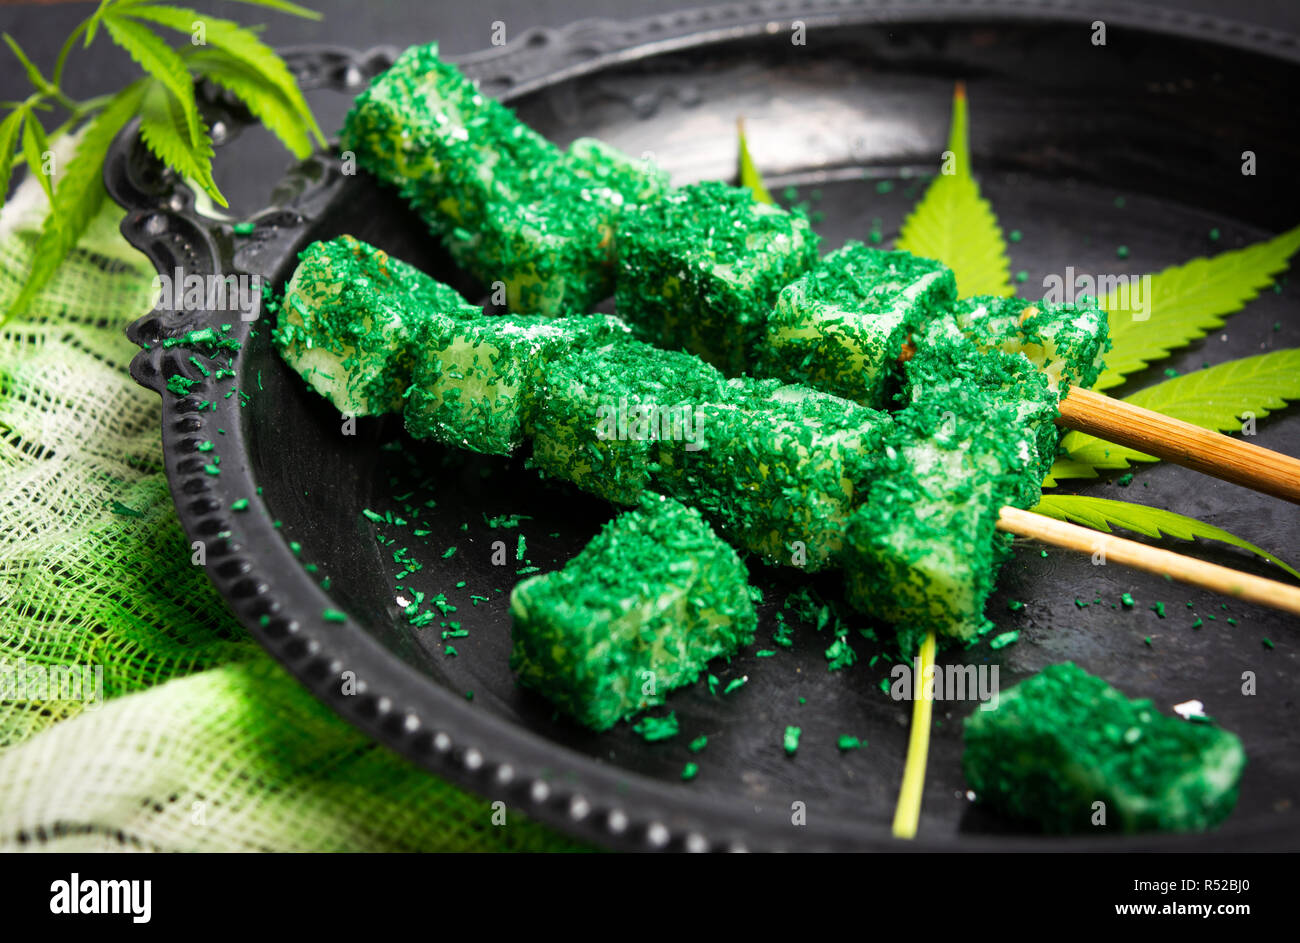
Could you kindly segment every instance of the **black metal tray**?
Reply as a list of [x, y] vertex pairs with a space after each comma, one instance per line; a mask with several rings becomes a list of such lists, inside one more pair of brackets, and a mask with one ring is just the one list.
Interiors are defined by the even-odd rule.
[[[675, 740], [648, 744], [625, 727], [597, 736], [556, 718], [546, 702], [516, 688], [508, 670], [508, 596], [516, 568], [491, 566], [491, 541], [514, 543], [520, 531], [489, 528], [487, 518], [521, 512], [530, 561], [544, 569], [560, 565], [597, 530], [613, 509], [565, 487], [542, 484], [521, 465], [404, 442], [395, 422], [360, 421], [355, 434], [274, 355], [266, 317], [247, 322], [231, 311], [156, 311], [132, 326], [135, 378], [163, 394], [163, 436], [169, 480], [186, 533], [206, 546], [208, 572], [240, 621], [319, 698], [380, 742], [485, 797], [528, 815], [609, 847], [685, 849], [1158, 849], [1300, 847], [1298, 671], [1295, 620], [1207, 595], [1058, 551], [1021, 547], [988, 611], [1021, 641], [994, 653], [984, 644], [941, 660], [999, 665], [1003, 687], [1049, 663], [1070, 659], [1164, 708], [1193, 697], [1244, 739], [1250, 759], [1236, 813], [1209, 835], [1045, 838], [994, 819], [969, 801], [960, 770], [960, 724], [972, 703], [938, 703], [920, 838], [903, 845], [888, 832], [905, 752], [909, 708], [878, 689], [891, 664], [855, 632], [856, 666], [828, 673], [825, 634], [800, 626], [793, 649], [762, 660], [749, 651], [715, 670], [724, 681], [748, 675], [749, 683], [729, 696], [711, 696], [702, 684], [669, 697], [683, 730]], [[830, 249], [878, 224], [891, 239], [943, 151], [953, 79], [968, 80], [975, 165], [1005, 227], [1026, 233], [1010, 254], [1031, 288], [1053, 271], [1144, 272], [1269, 236], [1300, 219], [1299, 146], [1290, 113], [1300, 51], [1289, 34], [1245, 32], [1219, 19], [1152, 12], [1136, 5], [1044, 3], [763, 3], [533, 32], [461, 63], [487, 93], [509, 100], [525, 120], [560, 143], [594, 134], [636, 155], [649, 151], [681, 181], [734, 173], [734, 119], [742, 113], [774, 193], [794, 185]], [[280, 287], [305, 243], [350, 231], [481, 299], [484, 291], [458, 272], [394, 195], [324, 152], [290, 169], [246, 236], [196, 207], [192, 193], [148, 156], [129, 127], [115, 144], [104, 171], [111, 195], [129, 211], [122, 231], [166, 273], [253, 273]], [[1078, 490], [1164, 506], [1226, 526], [1292, 560], [1300, 556], [1296, 508], [1171, 466], [1143, 468], [1126, 491], [1107, 478]], [[393, 591], [395, 564], [362, 510], [391, 511], [406, 490], [436, 498], [421, 539], [399, 534], [425, 568], [403, 584], [428, 593], [446, 592], [469, 635], [449, 658], [438, 625], [410, 628]], [[1300, 342], [1294, 290], [1265, 294], [1219, 332], [1170, 361], [1181, 370]], [[287, 57], [328, 127], [335, 127], [350, 99], [396, 50], [293, 49]], [[234, 381], [204, 377], [188, 358], [205, 363], [203, 348], [161, 341], [227, 323], [241, 345]], [[238, 108], [207, 88], [203, 105], [224, 146], [266, 148]], [[758, 647], [769, 648], [775, 610], [794, 583], [755, 566], [755, 580], [766, 592]], [[1300, 453], [1300, 418], [1285, 410], [1261, 425], [1259, 443]], [[1238, 552], [1203, 545], [1201, 555], [1270, 576], [1277, 571]], [[786, 724], [802, 726], [803, 743], [793, 759], [780, 748]], [[841, 755], [834, 742], [842, 732], [868, 740], [867, 748]], [[176, 373], [199, 382], [186, 398], [163, 390]], [[1239, 151], [1259, 152], [1259, 177], [1241, 177]], [[1102, 17], [1109, 27], [1106, 47], [1092, 46], [1089, 23]], [[1220, 619], [1195, 632], [1185, 602]], [[221, 474], [204, 472], [214, 453], [196, 451], [202, 441], [215, 442]], [[1257, 672], [1258, 695], [1240, 694], [1245, 670]], [[1132, 611], [1109, 608], [1126, 591], [1140, 601]], [[679, 780], [688, 759], [701, 765], [696, 781]], [[702, 732], [710, 744], [697, 756], [685, 744]], [[794, 20], [805, 24], [806, 45], [791, 43]], [[348, 613], [344, 624], [321, 619], [327, 607]], [[807, 824], [792, 825], [792, 803], [803, 803]], [[1168, 605], [1164, 620], [1146, 608], [1157, 599]]]

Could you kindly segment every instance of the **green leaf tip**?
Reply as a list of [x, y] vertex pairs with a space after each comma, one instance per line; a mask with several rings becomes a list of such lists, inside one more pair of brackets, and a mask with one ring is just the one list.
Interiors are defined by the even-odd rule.
[[1300, 581], [1300, 573], [1277, 556], [1221, 528], [1169, 511], [1129, 502], [1080, 495], [1044, 495], [1040, 503], [1030, 510], [1044, 515], [1109, 533], [1114, 526], [1154, 538], [1170, 537], [1186, 541], [1196, 538], [1215, 540], [1250, 552], [1276, 565]]
[[964, 83], [958, 82], [954, 90], [948, 146], [942, 158], [940, 173], [933, 179], [922, 198], [904, 222], [894, 248], [906, 250], [916, 255], [941, 261], [953, 270], [961, 297], [983, 295], [1011, 296], [1014, 292], [1005, 239], [993, 208], [982, 196], [972, 173], [969, 146], [967, 97]]
[[758, 202], [775, 205], [776, 201], [767, 189], [760, 173], [754, 164], [747, 143], [743, 118], [737, 118], [737, 125], [739, 165], [738, 177], [740, 186], [748, 188]]

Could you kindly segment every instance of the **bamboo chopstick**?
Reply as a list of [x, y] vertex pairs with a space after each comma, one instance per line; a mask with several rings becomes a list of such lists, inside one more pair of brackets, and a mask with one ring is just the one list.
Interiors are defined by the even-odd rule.
[[1300, 504], [1300, 460], [1089, 390], [1073, 387], [1060, 404], [1059, 425], [1085, 432], [1236, 484]]
[[1300, 615], [1300, 588], [1173, 552], [1009, 506], [1001, 509], [997, 528], [1019, 536], [1031, 537], [1052, 545], [1092, 554], [1101, 551], [1106, 560], [1160, 575], [1246, 601]]

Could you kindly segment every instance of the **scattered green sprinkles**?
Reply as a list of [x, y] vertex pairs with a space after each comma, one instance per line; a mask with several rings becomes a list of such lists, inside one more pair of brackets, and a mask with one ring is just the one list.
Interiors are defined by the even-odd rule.
[[249, 500], [246, 498], [240, 498], [231, 503], [231, 509], [235, 511], [244, 511], [248, 509], [249, 505]]
[[1129, 255], [1129, 250], [1127, 246], [1123, 245], [1119, 245], [1116, 249], [1116, 254], [1118, 258], [1123, 259], [1127, 258]]
[[322, 617], [325, 621], [335, 623], [341, 623], [346, 622], [346, 614], [339, 610], [331, 608], [326, 608], [322, 613]]
[[1021, 241], [1023, 237], [1022, 232], [1018, 229], [1012, 229], [1007, 236], [1012, 243], [1017, 243]]
[[1131, 608], [1136, 604], [1133, 597], [1130, 593], [1126, 592], [1121, 595], [1121, 603], [1126, 608]]
[[1007, 608], [1011, 611], [1019, 611], [1025, 608], [1024, 602], [1016, 600], [1010, 600], [1007, 605]]
[[688, 749], [692, 752], [697, 753], [704, 749], [708, 742], [708, 738], [707, 735], [700, 735], [691, 741], [688, 745]]
[[1263, 646], [1269, 649], [1274, 649], [1275, 645], [1269, 638], [1265, 637], [1262, 641]]
[[245, 221], [233, 224], [231, 228], [233, 233], [241, 236], [250, 234], [254, 232], [255, 228], [254, 224], [250, 222]]
[[1000, 634], [991, 639], [989, 643], [991, 649], [998, 650], [1017, 641], [1019, 637], [1019, 630], [1011, 630]]
[[846, 734], [839, 736], [837, 743], [838, 749], [842, 751], [846, 751], [858, 749], [865, 745], [858, 737]]
[[748, 676], [742, 676], [729, 681], [723, 691], [724, 695], [729, 694], [738, 689], [746, 684], [748, 680]]
[[1165, 618], [1165, 604], [1162, 602], [1157, 602], [1150, 606], [1149, 608], [1156, 613], [1158, 617], [1162, 619]]
[[189, 394], [197, 381], [192, 380], [180, 374], [176, 374], [168, 379], [166, 387], [169, 391], [178, 396], [184, 396]]
[[681, 773], [681, 779], [684, 781], [690, 781], [696, 778], [699, 769], [698, 764], [691, 762], [687, 762], [684, 766]]
[[675, 737], [679, 731], [679, 725], [674, 711], [663, 717], [644, 717], [633, 727], [634, 731], [643, 737], [646, 741], [655, 742]]
[[786, 726], [783, 737], [783, 748], [787, 755], [793, 756], [796, 752], [798, 748], [801, 734], [801, 728], [797, 726]]

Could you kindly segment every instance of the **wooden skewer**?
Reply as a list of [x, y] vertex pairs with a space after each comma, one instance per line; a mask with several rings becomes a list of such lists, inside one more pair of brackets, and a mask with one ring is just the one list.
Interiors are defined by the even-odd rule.
[[997, 528], [1019, 536], [1031, 537], [1052, 545], [1089, 553], [1102, 552], [1106, 560], [1160, 575], [1246, 601], [1300, 615], [1300, 587], [1240, 572], [1233, 569], [1009, 506], [1001, 509]]
[[1091, 434], [1107, 440], [1288, 501], [1300, 503], [1300, 460], [1089, 390], [1073, 387], [1060, 404], [1059, 425]]

